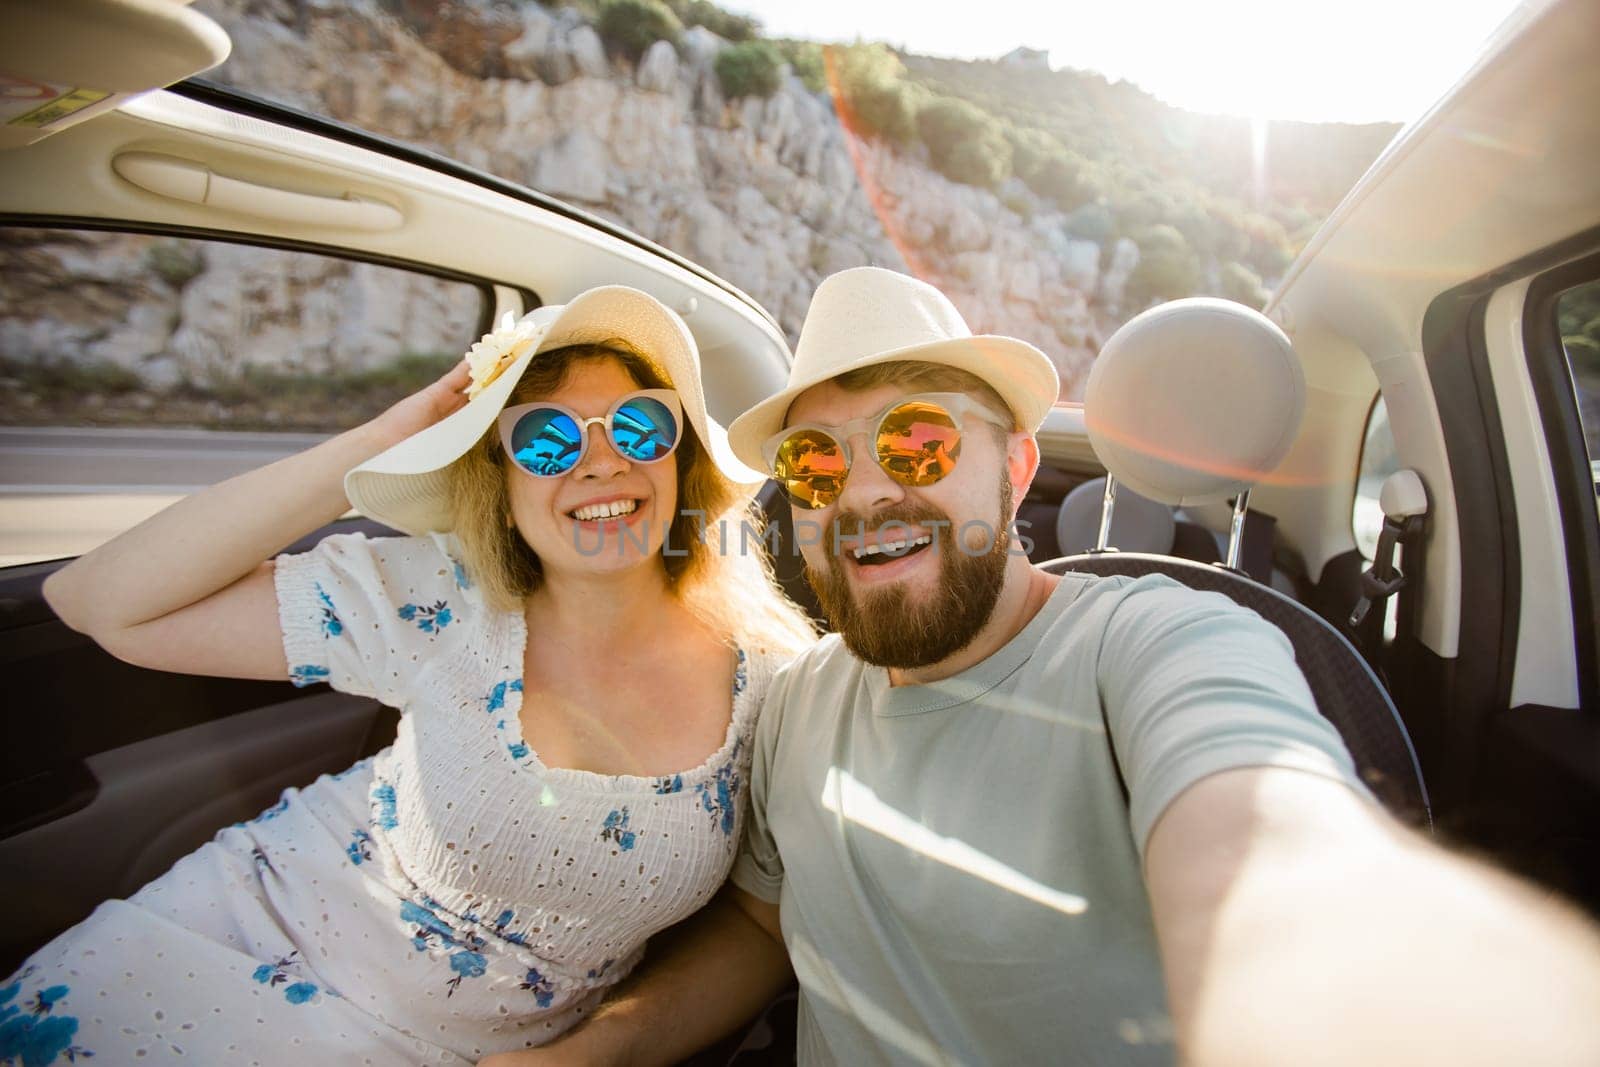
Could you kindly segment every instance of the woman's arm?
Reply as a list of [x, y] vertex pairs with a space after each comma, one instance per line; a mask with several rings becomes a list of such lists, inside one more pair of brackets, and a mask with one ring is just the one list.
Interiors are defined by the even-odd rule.
[[371, 421], [311, 449], [218, 484], [182, 500], [51, 575], [43, 587], [45, 599], [67, 625], [90, 636], [118, 658], [143, 666], [184, 672], [279, 680], [287, 675], [278, 621], [271, 556], [302, 536], [338, 518], [348, 507], [342, 483], [347, 470], [450, 414], [465, 403], [466, 367], [464, 363]]

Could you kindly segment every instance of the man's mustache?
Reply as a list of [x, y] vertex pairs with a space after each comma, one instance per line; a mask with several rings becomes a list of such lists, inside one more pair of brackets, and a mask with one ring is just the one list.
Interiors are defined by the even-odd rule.
[[902, 502], [867, 516], [857, 512], [843, 511], [834, 517], [833, 527], [835, 551], [829, 553], [830, 558], [834, 558], [866, 536], [878, 533], [887, 527], [893, 526], [903, 530], [910, 527], [928, 527], [939, 539], [949, 538], [951, 521], [945, 512], [930, 505]]

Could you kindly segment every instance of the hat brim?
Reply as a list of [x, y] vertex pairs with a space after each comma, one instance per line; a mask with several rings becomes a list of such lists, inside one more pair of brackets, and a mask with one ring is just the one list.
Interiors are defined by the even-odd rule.
[[549, 313], [541, 339], [460, 409], [351, 470], [345, 477], [346, 496], [358, 511], [393, 528], [412, 535], [449, 531], [453, 525], [445, 471], [488, 431], [529, 366], [544, 352], [577, 344], [619, 341], [641, 354], [661, 372], [677, 392], [687, 421], [721, 474], [736, 491], [749, 492], [766, 478], [738, 460], [728, 445], [726, 432], [707, 414], [695, 342], [683, 320], [650, 294], [621, 285], [587, 290], [564, 306], [538, 309], [533, 314]]
[[914, 345], [867, 356], [845, 365], [831, 365], [823, 375], [793, 381], [781, 392], [757, 404], [729, 424], [729, 444], [739, 461], [758, 470], [766, 467], [762, 447], [767, 440], [783, 428], [789, 408], [801, 394], [819, 384], [858, 369], [891, 362], [920, 361], [944, 365], [967, 371], [994, 388], [1012, 411], [1017, 429], [1036, 432], [1059, 394], [1059, 377], [1054, 365], [1040, 349], [1019, 339], [994, 335], [979, 335]]

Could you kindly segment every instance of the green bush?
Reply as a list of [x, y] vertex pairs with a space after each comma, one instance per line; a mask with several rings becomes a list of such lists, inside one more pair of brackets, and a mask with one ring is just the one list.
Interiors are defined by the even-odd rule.
[[1055, 138], [1035, 127], [1018, 127], [1010, 124], [1005, 131], [1005, 135], [1013, 150], [1013, 170], [1016, 176], [1036, 191], [1034, 180], [1043, 164], [1053, 155], [1060, 153], [1061, 145]]
[[1001, 192], [999, 199], [1005, 207], [1025, 221], [1031, 220], [1034, 214], [1035, 200], [1024, 192], [1016, 191], [1011, 187]]
[[1166, 190], [1155, 188], [1147, 183], [1134, 182], [1117, 186], [1114, 212], [1127, 231], [1141, 231], [1166, 223], [1177, 214], [1177, 203]]
[[919, 110], [917, 117], [917, 127], [935, 169], [952, 180], [984, 188], [994, 188], [1012, 174], [1012, 147], [988, 113], [963, 100], [945, 97], [936, 99]]
[[666, 40], [676, 46], [681, 38], [683, 24], [668, 6], [660, 0], [602, 0], [596, 24], [597, 31], [612, 49], [636, 62], [651, 45], [659, 40]]
[[814, 93], [822, 92], [827, 88], [825, 66], [821, 46], [813, 42], [784, 39], [775, 42], [781, 54], [805, 86]]
[[1089, 180], [1082, 160], [1061, 149], [1046, 158], [1036, 167], [1033, 178], [1028, 184], [1038, 195], [1051, 199], [1064, 210], [1070, 210], [1093, 200], [1096, 190]]
[[61, 359], [33, 362], [0, 358], [0, 376], [15, 380], [22, 390], [49, 398], [79, 399], [88, 395], [120, 395], [138, 391], [143, 388], [143, 381], [134, 370], [105, 360], [86, 360], [80, 361]]
[[1592, 282], [1564, 292], [1557, 302], [1558, 328], [1563, 337], [1574, 336], [1585, 336], [1600, 340], [1600, 284]]
[[1172, 212], [1162, 220], [1180, 231], [1193, 249], [1202, 255], [1214, 255], [1222, 244], [1220, 231], [1203, 203], [1198, 200], [1180, 199], [1174, 203]]
[[731, 13], [706, 0], [664, 0], [667, 5], [684, 26], [701, 26], [731, 42], [751, 41], [759, 36], [761, 25], [758, 20], [750, 16]]
[[1286, 231], [1280, 222], [1265, 215], [1247, 212], [1241, 219], [1242, 230], [1248, 241], [1248, 251], [1242, 260], [1264, 278], [1280, 277], [1294, 258], [1294, 251]]
[[905, 68], [899, 57], [885, 45], [873, 43], [845, 46], [827, 46], [838, 66], [843, 81], [848, 85], [903, 80], [906, 73]]
[[[1562, 293], [1557, 303], [1558, 328], [1575, 376], [1590, 378], [1600, 375], [1600, 283], [1591, 282]], [[1579, 382], [1580, 393], [1584, 385]]]
[[986, 189], [994, 189], [1010, 176], [1010, 146], [1003, 140], [995, 137], [959, 142], [945, 154], [932, 160], [942, 175], [954, 181]]
[[1201, 274], [1199, 258], [1180, 231], [1168, 224], [1158, 224], [1146, 228], [1134, 237], [1140, 251], [1140, 260], [1128, 281], [1128, 295], [1140, 306], [1155, 300], [1171, 300], [1193, 295], [1199, 287]]
[[882, 44], [871, 44], [829, 49], [840, 85], [844, 111], [852, 117], [852, 129], [861, 134], [877, 137], [897, 146], [912, 144], [917, 139], [917, 115], [922, 93], [903, 79], [904, 69], [897, 56]]
[[924, 106], [917, 115], [917, 127], [922, 140], [934, 157], [948, 155], [961, 143], [983, 138], [989, 132], [992, 121], [987, 113], [965, 100], [951, 97], [939, 97]]
[[726, 97], [730, 100], [748, 96], [768, 97], [778, 90], [781, 80], [781, 69], [784, 61], [777, 48], [770, 42], [755, 40], [733, 45], [719, 52], [714, 62], [714, 69]]
[[192, 242], [181, 240], [169, 240], [150, 245], [146, 253], [146, 264], [150, 270], [174, 288], [180, 289], [191, 280], [205, 270], [205, 261], [199, 246]]
[[884, 45], [828, 45], [824, 53], [838, 82], [840, 112], [853, 132], [882, 139], [901, 148], [917, 140], [917, 104], [923, 96], [903, 79], [907, 72], [898, 57]]
[[313, 371], [249, 364], [235, 371], [214, 373], [201, 381], [186, 379], [179, 388], [185, 396], [214, 400], [231, 405], [248, 405], [266, 398], [303, 404], [308, 410], [332, 405], [355, 412], [374, 413], [433, 382], [461, 358], [452, 354], [405, 353], [386, 363], [367, 368], [332, 371]]
[[849, 97], [852, 111], [864, 128], [862, 132], [875, 135], [896, 146], [904, 146], [915, 142], [917, 134], [916, 117], [917, 112], [916, 95], [903, 83], [873, 83], [859, 87]]
[[1264, 306], [1270, 294], [1266, 290], [1260, 277], [1246, 266], [1236, 262], [1230, 262], [1223, 265], [1220, 272], [1221, 294], [1228, 299], [1233, 300], [1259, 310]]
[[1110, 212], [1104, 204], [1095, 202], [1084, 204], [1071, 212], [1067, 217], [1065, 223], [1065, 230], [1071, 237], [1093, 241], [1104, 246], [1113, 240], [1117, 233], [1115, 222]]

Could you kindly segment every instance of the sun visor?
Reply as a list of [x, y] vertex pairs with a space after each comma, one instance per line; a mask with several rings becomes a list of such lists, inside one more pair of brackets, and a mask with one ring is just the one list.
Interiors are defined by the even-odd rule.
[[232, 47], [226, 32], [209, 18], [173, 0], [0, 0], [5, 32], [0, 37], [0, 149], [25, 145], [120, 105], [134, 95], [173, 84], [225, 61]]

